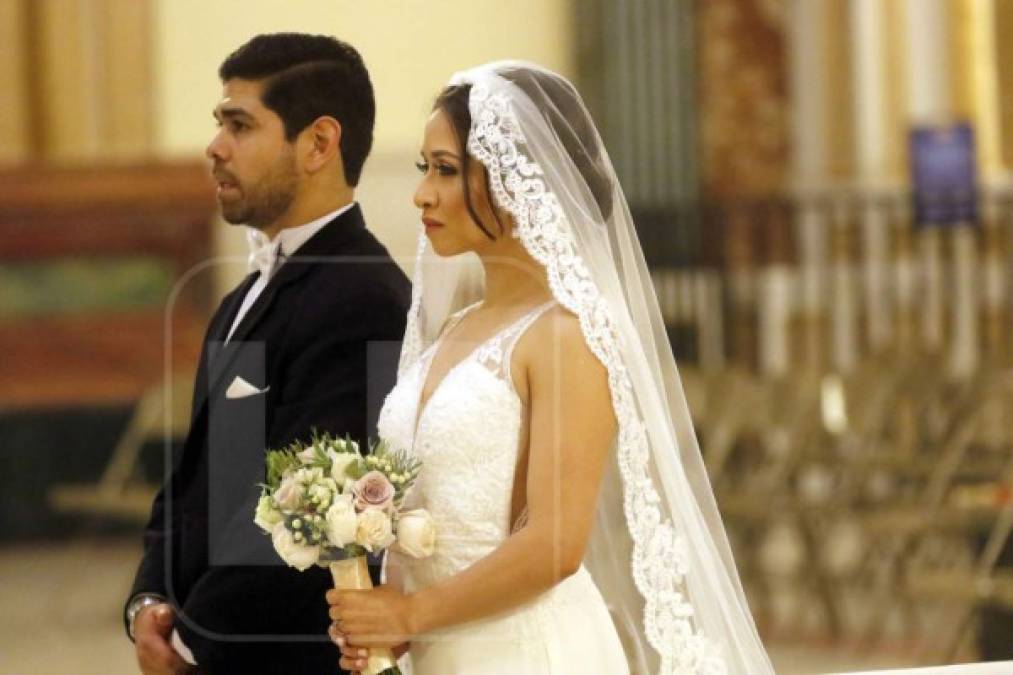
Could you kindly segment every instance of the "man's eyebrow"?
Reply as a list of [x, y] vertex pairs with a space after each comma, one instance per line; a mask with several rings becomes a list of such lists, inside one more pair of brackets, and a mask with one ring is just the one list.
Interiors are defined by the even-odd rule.
[[253, 116], [247, 111], [238, 107], [224, 107], [220, 108], [215, 108], [212, 112], [214, 119], [233, 118], [238, 118], [240, 117], [252, 120]]

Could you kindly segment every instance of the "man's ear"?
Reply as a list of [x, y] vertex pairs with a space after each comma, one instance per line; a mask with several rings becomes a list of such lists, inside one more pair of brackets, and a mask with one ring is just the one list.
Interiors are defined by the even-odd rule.
[[305, 170], [310, 173], [315, 173], [330, 165], [334, 159], [340, 157], [340, 143], [342, 132], [341, 124], [334, 118], [329, 116], [320, 116], [300, 134]]

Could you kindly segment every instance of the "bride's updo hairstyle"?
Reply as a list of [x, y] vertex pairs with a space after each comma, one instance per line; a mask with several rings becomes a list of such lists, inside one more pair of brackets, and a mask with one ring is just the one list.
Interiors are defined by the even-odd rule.
[[[569, 82], [562, 78], [540, 71], [516, 68], [503, 70], [500, 75], [514, 84], [534, 101], [549, 100], [553, 105], [540, 111], [579, 172], [599, 208], [602, 222], [611, 217], [614, 187], [597, 149], [600, 145], [594, 125], [578, 93]], [[473, 221], [489, 239], [497, 238], [482, 221], [474, 207], [468, 179], [470, 164], [475, 160], [467, 151], [469, 134], [472, 122], [469, 106], [470, 84], [446, 86], [436, 99], [431, 110], [444, 112], [449, 119], [462, 150], [461, 174], [465, 203]], [[483, 165], [482, 169], [486, 190], [486, 197], [501, 236], [505, 230], [498, 211], [491, 202], [488, 173]]]

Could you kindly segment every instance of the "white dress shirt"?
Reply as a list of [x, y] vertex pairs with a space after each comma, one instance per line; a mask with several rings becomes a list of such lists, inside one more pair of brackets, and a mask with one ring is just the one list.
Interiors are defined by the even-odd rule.
[[[280, 247], [277, 258], [279, 262], [273, 268], [271, 275], [266, 275], [262, 272], [245, 296], [233, 322], [225, 342], [228, 343], [239, 324], [262, 292], [273, 275], [286, 258], [290, 257], [307, 241], [325, 225], [354, 206], [354, 201], [313, 221], [304, 225], [282, 229], [268, 245]], [[267, 239], [264, 235], [253, 228], [249, 228], [255, 233], [251, 238], [251, 242], [258, 238]]]

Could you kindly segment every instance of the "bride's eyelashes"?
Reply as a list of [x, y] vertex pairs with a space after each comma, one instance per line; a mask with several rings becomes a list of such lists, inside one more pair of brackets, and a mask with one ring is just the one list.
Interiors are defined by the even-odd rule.
[[[455, 166], [441, 163], [436, 165], [437, 172], [442, 176], [455, 176], [458, 172]], [[430, 166], [429, 162], [417, 161], [415, 165], [419, 172], [423, 174], [428, 173]]]

